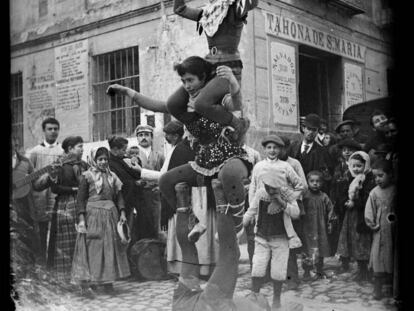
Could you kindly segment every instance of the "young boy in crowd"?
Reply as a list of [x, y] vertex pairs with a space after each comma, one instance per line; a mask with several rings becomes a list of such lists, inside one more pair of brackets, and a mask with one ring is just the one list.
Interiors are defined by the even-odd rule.
[[252, 278], [252, 296], [260, 299], [259, 293], [270, 260], [270, 271], [273, 282], [273, 297], [272, 310], [281, 310], [281, 291], [283, 282], [286, 278], [289, 253], [289, 246], [292, 244], [297, 247], [302, 245], [292, 225], [291, 217], [299, 217], [299, 210], [296, 200], [295, 192], [286, 184], [286, 180], [277, 167], [269, 167], [262, 170], [258, 176], [263, 186], [254, 195], [252, 202], [243, 219], [243, 224], [246, 226], [256, 218], [255, 235], [255, 248], [253, 257]]
[[308, 184], [308, 189], [303, 194], [303, 203], [305, 211], [303, 218], [303, 230], [305, 250], [307, 257], [303, 262], [304, 274], [304, 280], [308, 280], [311, 278], [310, 271], [315, 264], [316, 268], [316, 272], [315, 279], [324, 277], [323, 268], [324, 257], [330, 257], [330, 247], [328, 239], [328, 233], [330, 233], [332, 229], [332, 222], [335, 218], [333, 210], [333, 205], [327, 194], [321, 191], [323, 179], [322, 173], [318, 171], [312, 171], [307, 174]]
[[369, 281], [368, 262], [370, 254], [371, 240], [371, 231], [365, 223], [364, 214], [365, 205], [370, 192], [375, 187], [374, 178], [370, 166], [370, 159], [367, 153], [359, 151], [351, 155], [349, 159], [349, 166], [350, 174], [358, 181], [360, 174], [364, 174], [363, 180], [361, 184], [358, 183], [355, 189], [356, 193], [353, 200], [348, 200], [345, 204], [345, 215], [340, 235], [337, 253], [344, 258], [342, 260], [349, 261], [351, 257], [356, 260], [358, 264], [358, 272], [354, 281]]
[[373, 269], [374, 273], [374, 299], [378, 300], [382, 298], [382, 286], [385, 280], [391, 278], [393, 272], [394, 244], [395, 203], [396, 189], [393, 179], [392, 165], [389, 161], [382, 159], [378, 159], [372, 167], [375, 178], [376, 186], [370, 193], [365, 208], [365, 221], [368, 226], [373, 232], [373, 237], [370, 255], [369, 267]]

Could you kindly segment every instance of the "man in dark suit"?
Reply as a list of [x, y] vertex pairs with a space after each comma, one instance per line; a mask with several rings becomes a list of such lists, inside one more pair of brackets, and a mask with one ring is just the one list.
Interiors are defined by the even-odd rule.
[[[316, 114], [308, 114], [303, 122], [303, 140], [293, 142], [288, 149], [288, 155], [293, 158], [297, 159], [301, 164], [306, 176], [311, 171], [316, 170], [321, 172], [324, 177], [324, 185], [322, 189], [324, 192], [329, 193], [329, 183], [331, 179], [333, 170], [333, 164], [327, 150], [316, 143], [315, 138], [318, 132], [320, 125], [320, 117]], [[292, 249], [289, 256], [288, 265], [288, 289], [297, 289], [299, 282], [297, 260], [297, 255], [300, 251], [300, 247], [299, 249]], [[302, 229], [302, 222], [300, 218], [296, 220], [292, 220], [293, 225], [301, 240], [304, 244]]]

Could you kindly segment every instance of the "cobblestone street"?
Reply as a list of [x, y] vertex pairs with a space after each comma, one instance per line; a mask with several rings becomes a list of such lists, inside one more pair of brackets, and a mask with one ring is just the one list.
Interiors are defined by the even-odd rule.
[[[142, 310], [148, 311], [165, 310], [171, 310], [172, 295], [176, 284], [175, 280], [166, 280], [164, 281], [148, 281], [144, 282], [130, 281], [120, 281], [115, 283], [116, 294], [111, 296], [100, 294], [93, 300], [88, 300], [72, 292], [59, 294], [51, 293], [53, 297], [53, 304], [40, 306], [26, 304], [17, 308], [17, 310], [35, 310], [79, 311], [108, 310], [113, 311]], [[373, 289], [372, 284], [367, 282], [361, 285], [349, 280], [357, 268], [352, 264], [352, 272], [309, 283], [302, 283], [297, 291], [283, 289], [282, 295], [282, 304], [287, 305], [291, 302], [299, 303], [304, 306], [303, 310], [338, 311], [357, 311], [398, 310], [392, 304], [392, 298], [385, 298], [380, 301], [376, 301], [371, 298]], [[235, 296], [245, 296], [249, 293], [250, 283], [250, 267], [248, 261], [247, 249], [246, 244], [241, 244], [241, 257], [239, 267], [239, 274]], [[334, 271], [338, 266], [336, 258], [326, 259], [325, 272]], [[271, 304], [272, 294], [272, 288], [270, 282], [262, 288], [261, 293], [265, 295]]]

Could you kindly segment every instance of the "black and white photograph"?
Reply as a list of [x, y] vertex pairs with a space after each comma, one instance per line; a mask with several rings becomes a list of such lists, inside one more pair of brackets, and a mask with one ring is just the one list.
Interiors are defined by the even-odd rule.
[[397, 15], [391, 0], [9, 0], [10, 65], [9, 70], [10, 143], [9, 160], [9, 200], [10, 302], [17, 311], [401, 311], [408, 306], [402, 291], [402, 238], [401, 208], [411, 208], [400, 199], [401, 160], [399, 144], [402, 122], [395, 103], [401, 86], [397, 81], [396, 25]]

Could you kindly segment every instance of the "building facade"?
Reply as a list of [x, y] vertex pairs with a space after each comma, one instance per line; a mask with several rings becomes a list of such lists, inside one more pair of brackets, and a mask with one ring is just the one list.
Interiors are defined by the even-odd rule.
[[[54, 116], [62, 123], [60, 136], [81, 135], [87, 143], [101, 141], [113, 134], [131, 137], [137, 124], [150, 124], [156, 126], [156, 137], [161, 135], [166, 116], [141, 109], [125, 98], [107, 96], [104, 92], [110, 83], [119, 83], [131, 87], [145, 95], [158, 99], [166, 99], [181, 83], [172, 65], [191, 55], [205, 56], [208, 51], [205, 36], [196, 33], [196, 23], [175, 15], [172, 10], [172, 1], [146, 0], [15, 0], [10, 2], [11, 32], [11, 100], [13, 131], [26, 149], [38, 143], [42, 136], [41, 121], [48, 116]], [[258, 7], [249, 13], [239, 48], [243, 64], [242, 91], [246, 115], [252, 120], [247, 140], [248, 145], [259, 148], [262, 135], [270, 131], [276, 131], [292, 137], [299, 134], [299, 117], [312, 112], [318, 113], [327, 120], [332, 129], [339, 121], [345, 108], [356, 103], [389, 95], [389, 73], [393, 71], [392, 42], [390, 31], [392, 13], [385, 0], [261, 0]], [[186, 1], [189, 6], [201, 7], [207, 0]], [[162, 141], [156, 139], [157, 147], [161, 148]]]

